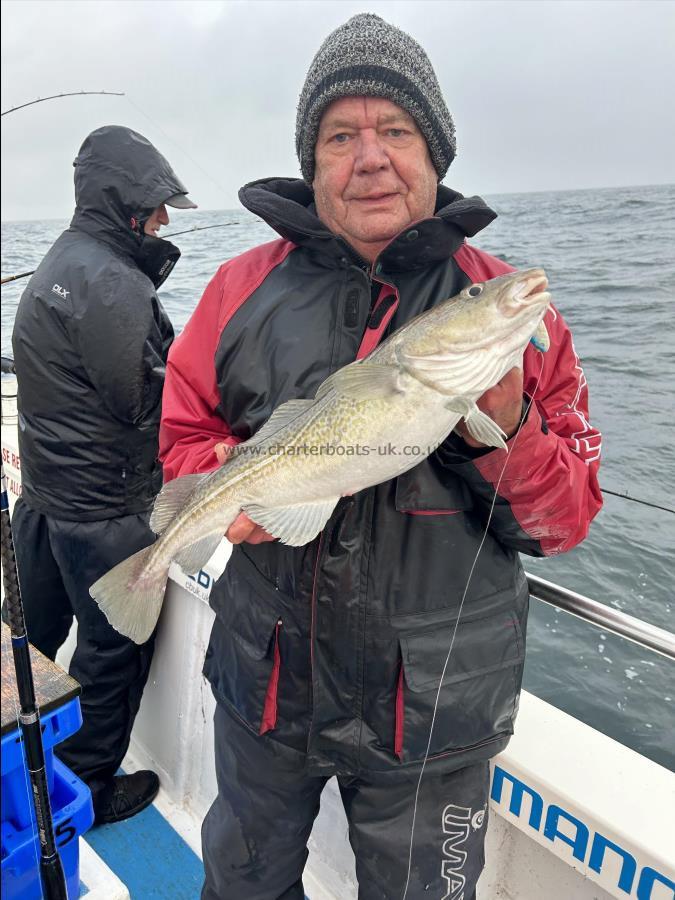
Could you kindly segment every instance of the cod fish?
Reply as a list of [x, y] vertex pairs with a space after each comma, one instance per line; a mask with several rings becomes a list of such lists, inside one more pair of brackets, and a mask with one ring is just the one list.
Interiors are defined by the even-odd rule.
[[156, 500], [149, 524], [160, 539], [110, 570], [89, 591], [114, 629], [140, 644], [149, 638], [159, 618], [170, 564], [174, 560], [188, 573], [196, 572], [207, 562], [240, 510], [282, 542], [297, 547], [312, 541], [324, 527], [340, 498], [396, 477], [416, 465], [438, 447], [462, 417], [470, 434], [483, 444], [506, 449], [504, 431], [476, 406], [476, 400], [515, 366], [522, 365], [523, 351], [530, 340], [543, 352], [549, 345], [543, 318], [550, 302], [544, 270], [533, 268], [467, 286], [455, 297], [414, 318], [390, 336], [366, 358], [340, 368], [321, 385], [313, 399], [293, 399], [278, 407], [263, 427], [246, 442], [238, 445], [229, 461], [211, 474], [183, 476], [164, 485]]

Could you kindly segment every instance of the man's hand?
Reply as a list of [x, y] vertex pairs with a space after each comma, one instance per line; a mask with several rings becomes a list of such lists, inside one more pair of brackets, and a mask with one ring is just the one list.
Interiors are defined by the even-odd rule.
[[[231, 543], [236, 544], [244, 542], [255, 544], [276, 540], [276, 538], [268, 533], [260, 526], [251, 520], [244, 512], [240, 513], [228, 529], [225, 536]], [[235, 448], [231, 445], [222, 442], [213, 446], [219, 465], [226, 464]]]
[[[522, 413], [523, 391], [523, 370], [517, 367], [510, 370], [494, 387], [490, 389], [478, 399], [477, 404], [479, 408], [493, 419], [503, 430], [508, 438], [512, 437], [518, 427]], [[474, 448], [480, 448], [486, 446], [473, 438], [467, 431], [464, 419], [461, 419], [455, 429], [462, 438], [466, 444]]]
[[214, 451], [219, 465], [225, 464], [229, 459], [235, 448], [235, 446], [222, 442], [215, 444]]

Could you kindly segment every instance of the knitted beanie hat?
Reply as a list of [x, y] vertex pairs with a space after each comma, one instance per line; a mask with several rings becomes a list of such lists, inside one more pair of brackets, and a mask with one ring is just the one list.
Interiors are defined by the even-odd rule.
[[314, 178], [314, 153], [321, 117], [327, 106], [336, 99], [349, 96], [377, 96], [392, 101], [410, 114], [425, 137], [439, 180], [443, 178], [456, 153], [455, 130], [453, 121], [444, 101], [434, 70], [424, 50], [412, 37], [373, 14], [365, 13], [354, 16], [327, 37], [312, 61], [299, 100], [296, 121], [296, 150], [304, 179], [310, 186]]

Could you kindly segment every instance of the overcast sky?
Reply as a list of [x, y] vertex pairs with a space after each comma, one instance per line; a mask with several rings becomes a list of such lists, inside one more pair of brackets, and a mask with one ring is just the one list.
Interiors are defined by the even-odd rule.
[[373, 11], [412, 34], [427, 50], [456, 123], [459, 153], [444, 181], [464, 193], [493, 193], [675, 182], [675, 3], [664, 0], [582, 0], [496, 0], [385, 2], [314, 0], [310, 2], [127, 0], [123, 2], [2, 0], [2, 110], [53, 93], [84, 90], [124, 91], [127, 97], [74, 97], [42, 103], [2, 117], [2, 219], [66, 218], [73, 211], [72, 161], [85, 135], [103, 124], [125, 124], [145, 134], [165, 154], [202, 209], [236, 208], [239, 185], [269, 175], [298, 175], [293, 139], [296, 102], [310, 61], [326, 34], [357, 12]]

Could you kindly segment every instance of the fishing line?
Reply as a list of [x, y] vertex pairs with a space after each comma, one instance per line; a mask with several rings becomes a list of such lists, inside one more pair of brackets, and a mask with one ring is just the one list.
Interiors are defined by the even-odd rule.
[[225, 197], [228, 196], [227, 192], [221, 184], [208, 172], [173, 138], [137, 104], [132, 100], [130, 96], [126, 95], [129, 103], [159, 130], [165, 137], [169, 141], [176, 147], [205, 175], [218, 187]]
[[481, 551], [487, 537], [498, 495], [498, 491], [512, 452], [516, 444], [522, 428], [527, 418], [543, 372], [544, 360], [542, 354], [541, 361], [541, 368], [525, 411], [522, 417], [496, 484], [487, 522], [477, 551], [471, 567], [460, 603], [449, 648], [440, 678], [436, 695], [427, 745], [415, 792], [411, 830], [407, 876], [402, 900], [406, 900], [411, 875], [414, 838], [414, 833], [419, 795], [423, 776], [428, 759], [443, 682], [451, 656], [460, 619], [470, 583]]

